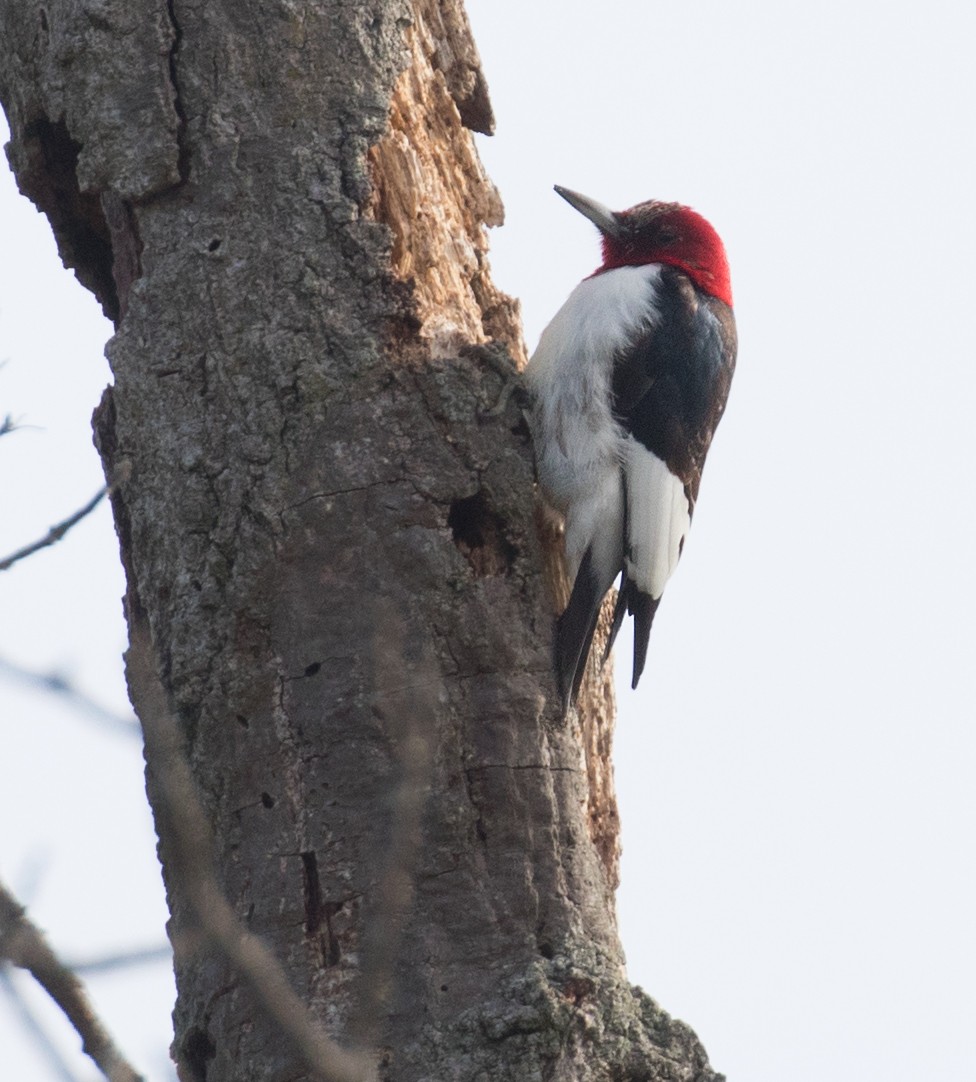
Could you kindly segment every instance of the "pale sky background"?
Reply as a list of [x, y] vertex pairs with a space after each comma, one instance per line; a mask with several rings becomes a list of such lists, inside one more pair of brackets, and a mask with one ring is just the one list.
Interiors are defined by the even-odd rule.
[[[468, 0], [498, 119], [498, 135], [478, 145], [507, 206], [507, 225], [492, 236], [495, 281], [522, 301], [529, 348], [575, 282], [598, 263], [596, 230], [550, 191], [559, 182], [619, 209], [653, 196], [692, 204], [715, 224], [730, 251], [741, 352], [728, 412], [711, 451], [690, 542], [655, 623], [647, 670], [637, 694], [627, 689], [628, 651], [618, 650], [620, 716], [614, 753], [625, 843], [619, 913], [631, 979], [694, 1029], [729, 1082], [976, 1080], [976, 913], [973, 672], [976, 523], [972, 476], [976, 381], [972, 312], [976, 239], [976, 71], [962, 3], [695, 3]], [[0, 674], [0, 869], [62, 952], [73, 959], [162, 942], [165, 915], [143, 790], [140, 748]], [[95, 303], [59, 265], [48, 226], [1, 176], [0, 197], [0, 409], [30, 426], [0, 440], [0, 556], [32, 539], [84, 502], [102, 483], [88, 420], [109, 375], [101, 350], [110, 331]], [[0, 658], [38, 670], [59, 669], [117, 711], [127, 706], [120, 675], [122, 578], [107, 506], [57, 546], [0, 576]], [[128, 1052], [152, 1079], [166, 1079], [171, 983], [166, 963], [90, 981], [93, 994]], [[0, 1078], [45, 1082], [62, 1077], [34, 1053], [0, 988]], [[94, 1077], [59, 1018], [45, 1015], [80, 1080]]]

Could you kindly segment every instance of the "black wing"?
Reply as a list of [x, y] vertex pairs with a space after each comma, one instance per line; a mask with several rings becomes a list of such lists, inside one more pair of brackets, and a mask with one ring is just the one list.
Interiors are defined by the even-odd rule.
[[[615, 415], [621, 424], [647, 451], [660, 458], [683, 485], [691, 516], [697, 499], [703, 466], [715, 430], [724, 411], [735, 364], [737, 344], [734, 315], [725, 303], [700, 291], [685, 274], [667, 267], [662, 273], [657, 301], [661, 316], [652, 329], [619, 357], [615, 365], [613, 386]], [[651, 626], [660, 600], [639, 589], [625, 569], [605, 653], [609, 653], [626, 611], [635, 617], [634, 663], [632, 684], [635, 688], [644, 667]]]
[[687, 276], [669, 267], [662, 272], [658, 302], [660, 317], [653, 328], [616, 361], [613, 384], [615, 414], [621, 425], [683, 481], [693, 509], [707, 451], [725, 408], [735, 364], [737, 343], [734, 316], [729, 306], [697, 289]]

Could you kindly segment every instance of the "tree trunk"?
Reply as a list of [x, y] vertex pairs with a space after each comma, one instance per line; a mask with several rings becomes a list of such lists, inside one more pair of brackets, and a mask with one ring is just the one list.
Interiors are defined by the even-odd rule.
[[[13, 132], [9, 153], [22, 189], [50, 217], [63, 257], [117, 325], [108, 350], [115, 378], [96, 414], [96, 440], [115, 490], [114, 511], [127, 578], [126, 612], [133, 635], [148, 627], [159, 674], [211, 824], [219, 882], [241, 921], [269, 944], [313, 1016], [345, 1044], [373, 1049], [386, 1079], [716, 1079], [694, 1035], [625, 981], [614, 916], [618, 840], [610, 763], [612, 704], [606, 678], [593, 674], [580, 719], [560, 720], [550, 667], [552, 612], [564, 598], [555, 535], [534, 504], [531, 446], [516, 403], [492, 416], [506, 363], [523, 358], [516, 306], [490, 284], [483, 227], [501, 219], [497, 195], [482, 173], [469, 130], [491, 130], [490, 106], [460, 0], [246, 1], [53, 0], [0, 7], [0, 91]], [[257, 1007], [249, 984], [193, 938], [195, 925], [151, 753], [146, 759], [177, 957], [176, 1058], [186, 1081], [305, 1078], [300, 1057]], [[137, 709], [153, 694], [134, 664], [129, 685]]]

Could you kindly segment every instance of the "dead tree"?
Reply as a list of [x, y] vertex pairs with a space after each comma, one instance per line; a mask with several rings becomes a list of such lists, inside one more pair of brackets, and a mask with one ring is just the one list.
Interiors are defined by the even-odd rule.
[[[592, 674], [578, 719], [560, 720], [550, 667], [552, 614], [563, 598], [557, 539], [535, 508], [531, 448], [516, 402], [492, 416], [506, 366], [523, 359], [516, 305], [490, 283], [484, 227], [501, 221], [500, 200], [481, 170], [470, 132], [492, 129], [487, 92], [460, 0], [209, 1], [9, 0], [0, 7], [0, 93], [13, 130], [9, 152], [21, 189], [48, 215], [63, 256], [116, 324], [107, 350], [115, 378], [95, 413], [96, 442], [105, 464], [127, 582], [131, 696], [145, 723], [156, 702], [173, 718], [208, 820], [219, 887], [239, 921], [269, 947], [313, 1020], [347, 1046], [368, 1050], [386, 1079], [716, 1079], [695, 1036], [625, 981], [614, 915], [618, 847], [610, 755], [612, 703], [606, 677]], [[253, 985], [204, 938], [152, 741], [146, 763], [177, 955], [176, 1057], [186, 1081], [305, 1078], [303, 1059], [261, 1008]]]

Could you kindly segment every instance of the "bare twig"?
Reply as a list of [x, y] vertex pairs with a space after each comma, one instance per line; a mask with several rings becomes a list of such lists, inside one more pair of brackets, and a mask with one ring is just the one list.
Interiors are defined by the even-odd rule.
[[0, 560], [0, 572], [7, 570], [16, 563], [42, 549], [53, 545], [62, 539], [70, 529], [94, 510], [109, 491], [112, 486], [106, 485], [86, 504], [80, 509], [58, 524], [51, 527], [45, 536], [19, 549], [8, 556]]
[[8, 676], [39, 689], [62, 697], [75, 709], [88, 715], [101, 724], [127, 736], [141, 738], [141, 732], [136, 717], [120, 715], [103, 706], [85, 693], [66, 677], [58, 672], [39, 672], [22, 667], [0, 656], [0, 677]]
[[[391, 993], [398, 946], [413, 897], [422, 818], [432, 769], [433, 755], [429, 724], [438, 706], [438, 671], [428, 648], [409, 637], [402, 618], [390, 605], [379, 601], [373, 647], [375, 695], [372, 709], [384, 721], [398, 755], [401, 773], [393, 799], [392, 830], [376, 894], [375, 908], [364, 940], [361, 988], [357, 1010], [350, 1024], [350, 1033], [361, 1046], [370, 1047], [376, 1040], [375, 1030]], [[408, 659], [411, 650], [418, 655]]]
[[141, 1077], [129, 1064], [116, 1047], [104, 1025], [95, 1013], [79, 978], [56, 957], [39, 930], [26, 916], [24, 909], [0, 882], [0, 958], [6, 958], [15, 965], [29, 971], [64, 1012], [82, 1039], [83, 1048], [110, 1082], [142, 1082]]
[[9, 965], [0, 962], [0, 988], [6, 995], [13, 1012], [17, 1015], [23, 1029], [30, 1037], [35, 1048], [46, 1061], [52, 1077], [57, 1082], [79, 1082], [78, 1077], [64, 1058], [12, 979]]
[[85, 960], [71, 959], [65, 962], [75, 973], [88, 975], [115, 971], [141, 965], [172, 961], [173, 952], [168, 943], [152, 947], [136, 948]]
[[270, 1018], [290, 1040], [311, 1069], [324, 1082], [373, 1082], [377, 1076], [374, 1065], [366, 1056], [345, 1051], [314, 1022], [308, 1010], [289, 985], [283, 969], [264, 942], [241, 925], [221, 890], [213, 870], [209, 829], [181, 743], [177, 726], [169, 709], [157, 671], [148, 626], [143, 620], [131, 622], [128, 658], [129, 683], [137, 697], [136, 705], [145, 732], [147, 760], [155, 777], [163, 801], [173, 862], [198, 922], [208, 939], [245, 978], [253, 995]]

